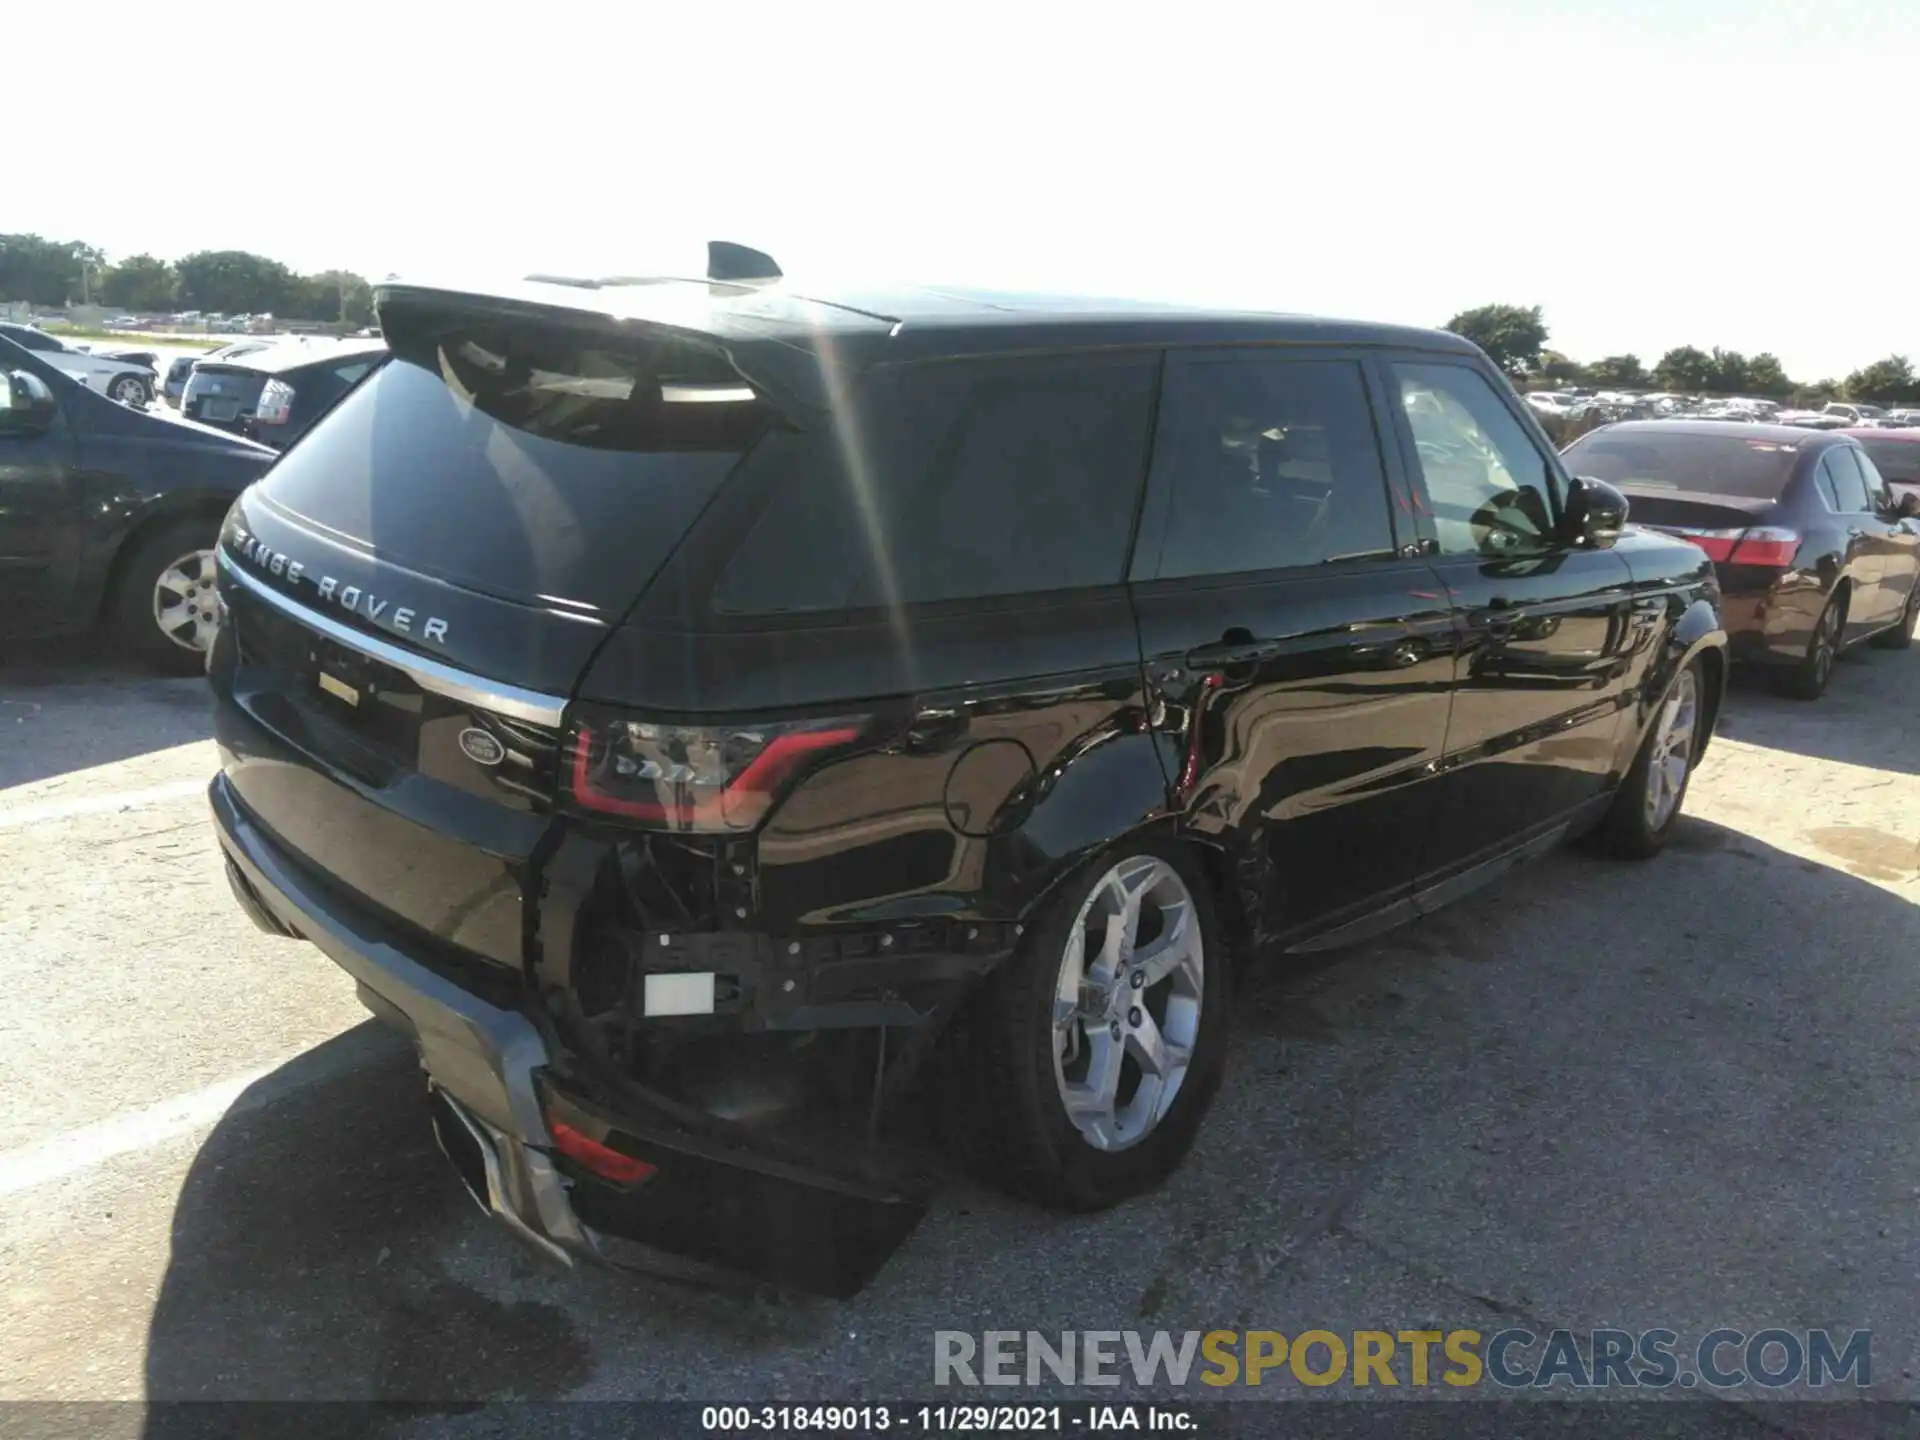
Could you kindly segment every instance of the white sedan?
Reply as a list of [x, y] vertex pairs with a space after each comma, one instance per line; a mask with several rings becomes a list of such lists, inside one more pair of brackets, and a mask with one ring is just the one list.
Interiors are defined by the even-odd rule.
[[89, 353], [70, 347], [55, 336], [29, 326], [0, 321], [0, 335], [34, 352], [45, 362], [72, 376], [84, 385], [122, 403], [143, 406], [151, 401], [157, 389], [157, 376], [153, 370], [126, 361]]

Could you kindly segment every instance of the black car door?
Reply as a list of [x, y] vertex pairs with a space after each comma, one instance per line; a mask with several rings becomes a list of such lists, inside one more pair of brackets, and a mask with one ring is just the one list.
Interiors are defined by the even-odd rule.
[[1896, 621], [1906, 610], [1908, 600], [1916, 584], [1920, 584], [1920, 534], [1913, 524], [1903, 519], [1899, 510], [1899, 497], [1894, 494], [1872, 455], [1863, 448], [1851, 452], [1863, 472], [1876, 523], [1875, 542], [1881, 551], [1879, 585], [1885, 606], [1885, 618], [1890, 622]]
[[0, 632], [19, 634], [68, 618], [75, 591], [80, 514], [72, 478], [76, 442], [56, 400], [54, 388], [36, 372], [23, 366], [0, 371], [5, 408], [0, 410]]
[[1503, 384], [1470, 360], [1410, 355], [1381, 361], [1403, 451], [1416, 480], [1416, 503], [1424, 540], [1455, 609], [1461, 636], [1433, 844], [1421, 867], [1429, 882], [1472, 867], [1604, 793], [1617, 758], [1632, 646], [1632, 573], [1619, 555], [1563, 544], [1555, 532], [1565, 482], [1556, 459]]
[[1234, 862], [1249, 918], [1263, 938], [1344, 927], [1404, 899], [1410, 888], [1445, 730], [1455, 638], [1447, 602], [1432, 570], [1393, 520], [1412, 516], [1400, 468], [1377, 423], [1382, 400], [1361, 356], [1352, 352], [1235, 350], [1175, 353], [1168, 361], [1155, 454], [1132, 572], [1149, 691], [1172, 777], [1173, 800], [1191, 828], [1217, 839]]
[[1847, 631], [1849, 638], [1883, 627], [1896, 618], [1906, 593], [1898, 575], [1888, 578], [1889, 565], [1898, 570], [1895, 538], [1898, 525], [1883, 512], [1888, 506], [1877, 471], [1869, 472], [1870, 463], [1862, 450], [1847, 443], [1828, 450], [1821, 460], [1828, 472], [1848, 541], [1848, 569], [1855, 579], [1847, 608]]

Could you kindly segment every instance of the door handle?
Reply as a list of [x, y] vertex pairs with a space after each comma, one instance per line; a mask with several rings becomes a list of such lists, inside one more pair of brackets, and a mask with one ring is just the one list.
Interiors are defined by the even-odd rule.
[[1188, 667], [1200, 670], [1209, 670], [1253, 664], [1278, 656], [1283, 650], [1282, 642], [1267, 640], [1222, 640], [1195, 648], [1186, 655]]

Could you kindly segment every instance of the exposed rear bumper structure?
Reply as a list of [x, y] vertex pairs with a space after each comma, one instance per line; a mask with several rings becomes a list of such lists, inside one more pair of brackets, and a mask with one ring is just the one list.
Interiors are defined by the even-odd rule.
[[[737, 1136], [689, 1131], [670, 1115], [626, 1106], [611, 1114], [556, 1069], [548, 1040], [527, 1014], [488, 1002], [422, 963], [403, 928], [360, 906], [287, 855], [246, 812], [223, 774], [208, 791], [232, 887], [243, 909], [266, 932], [309, 940], [351, 976], [372, 1013], [414, 1039], [427, 1075], [435, 1136], [474, 1200], [521, 1236], [555, 1259], [600, 1261], [631, 1269], [710, 1280], [747, 1275], [831, 1294], [853, 1294], [872, 1276], [924, 1213], [924, 1197], [884, 1183], [861, 1183], [838, 1165], [800, 1171], [787, 1158], [756, 1153]], [[654, 1177], [638, 1187], [620, 1187], [583, 1172], [558, 1155], [546, 1111], [557, 1104], [570, 1116], [601, 1114], [657, 1168]]]

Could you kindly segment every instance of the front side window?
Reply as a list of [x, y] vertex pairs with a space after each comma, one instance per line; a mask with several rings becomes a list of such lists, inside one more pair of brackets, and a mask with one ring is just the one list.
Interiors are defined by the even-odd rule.
[[1469, 367], [1445, 364], [1394, 363], [1391, 367], [1398, 395], [1415, 442], [1420, 470], [1441, 553], [1502, 557], [1536, 552], [1552, 545], [1554, 511], [1551, 464], [1483, 375]]
[[1262, 571], [1392, 554], [1394, 545], [1382, 458], [1361, 368], [1351, 361], [1237, 360], [1197, 361], [1180, 372], [1172, 435], [1166, 448], [1173, 484], [1171, 509], [1156, 576], [1170, 578]]
[[770, 485], [772, 494], [714, 583], [710, 604], [720, 614], [765, 615], [982, 599], [1116, 584], [1122, 579], [1145, 467], [1145, 445], [1158, 373], [1157, 356], [1061, 356], [888, 367], [870, 374], [844, 398], [831, 422], [803, 435], [775, 435], [747, 461], [756, 483]]

